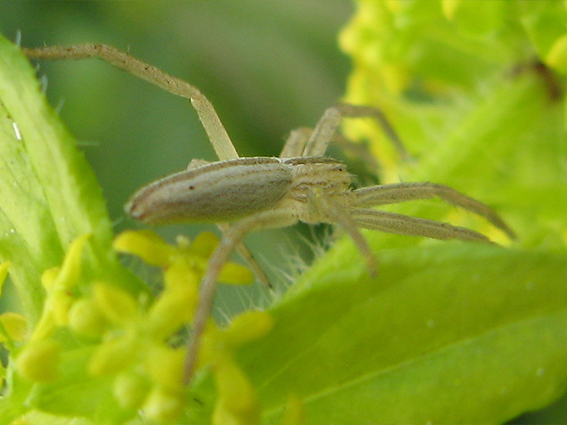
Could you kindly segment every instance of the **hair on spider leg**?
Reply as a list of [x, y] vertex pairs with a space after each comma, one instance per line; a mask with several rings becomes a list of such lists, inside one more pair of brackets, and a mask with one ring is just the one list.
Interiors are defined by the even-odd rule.
[[[303, 241], [313, 255], [313, 261], [322, 256], [326, 253], [337, 237], [337, 232], [342, 231], [336, 226], [325, 224], [314, 226], [309, 226], [310, 239], [308, 239], [303, 235]], [[306, 268], [309, 267], [309, 263], [305, 263]]]
[[228, 312], [233, 309], [229, 304], [226, 299], [223, 295], [222, 291], [219, 291], [219, 295], [217, 298], [215, 305], [215, 311], [214, 313], [217, 317], [217, 319], [220, 318], [219, 323], [224, 324], [229, 323], [232, 316], [232, 314]]
[[284, 262], [282, 266], [278, 267], [280, 276], [284, 275], [286, 279], [285, 283], [286, 287], [292, 284], [309, 266], [309, 261], [305, 257], [305, 246], [309, 246], [312, 241], [303, 234], [299, 232], [296, 238], [303, 243], [303, 247], [299, 244], [292, 244], [290, 239], [287, 237], [287, 245], [279, 247], [280, 255]]
[[[284, 244], [279, 244], [279, 249], [281, 254], [279, 263], [270, 263], [268, 266], [279, 283], [275, 285], [275, 290], [268, 294], [271, 300], [275, 301], [281, 297], [289, 287], [293, 285], [319, 258], [324, 256], [333, 242], [339, 235], [335, 234], [336, 230], [336, 226], [322, 224], [314, 226], [307, 226], [307, 228], [293, 236], [295, 243], [292, 241], [291, 236], [287, 236]], [[296, 243], [299, 240], [300, 244]]]
[[[311, 234], [311, 237], [307, 237], [304, 232], [298, 232], [295, 236], [286, 235], [282, 244], [278, 244], [280, 263], [271, 263], [269, 266], [280, 283], [277, 287], [284, 290], [275, 291], [274, 295], [274, 299], [280, 297], [285, 290], [295, 282], [303, 272], [309, 268], [312, 258], [306, 258], [306, 253], [316, 255], [314, 248], [317, 243], [318, 239], [312, 226], [309, 226], [307, 231]], [[302, 243], [301, 244], [293, 243], [298, 240]]]
[[263, 286], [257, 286], [251, 287], [248, 285], [243, 286], [239, 285], [235, 287], [220, 287], [215, 302], [214, 317], [218, 320], [220, 324], [224, 326], [231, 322], [235, 316], [244, 311], [257, 310], [261, 310], [267, 307], [269, 300], [276, 295], [274, 290], [267, 291]]
[[[295, 282], [304, 271], [308, 269], [314, 261], [325, 253], [330, 244], [332, 230], [332, 226], [326, 225], [306, 226], [300, 224], [298, 232], [292, 236], [286, 235], [283, 242], [278, 244], [280, 254], [279, 257], [283, 264], [272, 263], [268, 264], [276, 278], [280, 278], [283, 288], [285, 289]], [[300, 244], [296, 243], [299, 240]]]

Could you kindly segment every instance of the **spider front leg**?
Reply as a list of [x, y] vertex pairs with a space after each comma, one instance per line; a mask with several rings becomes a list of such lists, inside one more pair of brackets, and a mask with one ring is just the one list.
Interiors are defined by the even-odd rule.
[[112, 46], [101, 44], [79, 44], [65, 47], [57, 46], [35, 48], [21, 48], [28, 58], [53, 60], [70, 58], [72, 59], [99, 58], [120, 69], [124, 70], [157, 86], [175, 95], [191, 100], [193, 106], [217, 155], [220, 160], [235, 159], [239, 157], [229, 136], [212, 104], [197, 88], [186, 82], [170, 75], [156, 67], [140, 60], [129, 54]]
[[244, 237], [252, 231], [261, 228], [273, 228], [291, 226], [298, 221], [291, 209], [277, 209], [256, 214], [241, 220], [232, 226], [223, 234], [223, 238], [211, 257], [201, 283], [198, 300], [193, 320], [191, 337], [188, 343], [183, 378], [184, 384], [189, 384], [193, 376], [198, 359], [202, 336], [212, 313], [214, 300], [218, 284], [218, 278], [222, 269], [236, 248], [241, 245]]

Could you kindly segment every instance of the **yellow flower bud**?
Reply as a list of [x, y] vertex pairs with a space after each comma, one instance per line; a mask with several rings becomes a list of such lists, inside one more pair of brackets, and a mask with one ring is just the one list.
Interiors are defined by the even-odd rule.
[[51, 309], [56, 325], [61, 326], [66, 326], [68, 323], [68, 317], [69, 311], [74, 300], [73, 296], [64, 290], [56, 290], [47, 298], [46, 302], [46, 306]]
[[121, 337], [109, 340], [100, 345], [93, 355], [88, 365], [88, 370], [91, 375], [96, 376], [111, 375], [116, 374], [123, 370], [134, 361], [138, 353], [139, 349], [134, 335], [122, 335]]
[[150, 384], [146, 378], [138, 374], [131, 372], [124, 372], [117, 376], [114, 382], [113, 393], [121, 407], [125, 409], [139, 409], [147, 396], [150, 389]]
[[96, 283], [93, 292], [93, 297], [99, 310], [111, 323], [123, 325], [131, 323], [138, 319], [139, 315], [139, 309], [138, 304], [134, 298], [127, 292], [119, 288], [102, 283]]
[[179, 416], [183, 409], [184, 405], [184, 399], [182, 394], [168, 392], [156, 385], [149, 394], [143, 407], [143, 411], [149, 419], [167, 422], [173, 421]]
[[255, 390], [242, 371], [231, 358], [227, 357], [222, 361], [215, 365], [215, 379], [219, 397], [213, 415], [213, 425], [220, 425], [233, 424], [238, 425], [249, 425], [259, 423], [260, 410], [257, 401]]
[[197, 274], [193, 265], [183, 257], [176, 257], [165, 271], [164, 274], [164, 283], [167, 291], [171, 288], [185, 288], [188, 286], [193, 286], [198, 287], [200, 282], [200, 275]]
[[75, 332], [82, 335], [93, 338], [101, 337], [107, 329], [108, 323], [94, 300], [85, 298], [83, 298], [76, 301], [72, 306], [69, 312], [69, 327]]
[[170, 264], [171, 257], [175, 255], [175, 249], [169, 245], [158, 235], [154, 232], [147, 230], [142, 230], [138, 231], [124, 231], [115, 238], [113, 245], [116, 250], [120, 252], [127, 253], [140, 257], [148, 264], [165, 268]]
[[54, 268], [47, 269], [42, 273], [41, 278], [41, 282], [43, 287], [49, 292], [53, 289], [54, 283], [55, 283], [60, 272], [60, 268], [58, 267], [52, 267]]
[[150, 337], [158, 340], [162, 340], [170, 336], [177, 331], [192, 319], [198, 293], [197, 285], [188, 285], [184, 287], [168, 288], [162, 294], [154, 303], [148, 313], [146, 328], [147, 333]]
[[195, 237], [192, 244], [188, 248], [193, 255], [205, 258], [209, 258], [213, 253], [219, 243], [219, 238], [211, 232], [202, 232]]
[[145, 358], [145, 367], [152, 379], [161, 387], [171, 392], [182, 391], [183, 387], [183, 382], [182, 380], [185, 356], [185, 349], [173, 349], [163, 344], [157, 345], [148, 348], [148, 352]]
[[57, 327], [54, 316], [52, 310], [44, 306], [44, 310], [41, 317], [34, 330], [30, 339], [32, 341], [37, 341], [46, 339], [50, 337]]
[[81, 267], [81, 261], [84, 245], [91, 236], [91, 234], [84, 234], [71, 242], [56, 280], [53, 284], [55, 289], [64, 289], [68, 290], [75, 287], [80, 275]]
[[229, 326], [225, 331], [224, 340], [227, 345], [232, 347], [244, 344], [252, 340], [260, 338], [269, 332], [273, 325], [273, 319], [267, 312], [259, 311], [247, 311], [233, 318]]
[[52, 340], [40, 340], [29, 343], [22, 351], [17, 358], [16, 363], [18, 371], [26, 378], [33, 381], [44, 382], [52, 381], [58, 378], [59, 374], [58, 369], [59, 357], [61, 348], [58, 343]]
[[223, 283], [228, 284], [250, 284], [254, 283], [254, 276], [252, 272], [246, 267], [240, 264], [236, 263], [228, 262], [222, 268], [218, 280]]
[[4, 332], [0, 332], [0, 342], [6, 341], [9, 339], [13, 341], [21, 341], [25, 340], [27, 333], [27, 322], [25, 317], [19, 314], [11, 312], [7, 312], [0, 315], [0, 322], [3, 328], [6, 332], [6, 335]]

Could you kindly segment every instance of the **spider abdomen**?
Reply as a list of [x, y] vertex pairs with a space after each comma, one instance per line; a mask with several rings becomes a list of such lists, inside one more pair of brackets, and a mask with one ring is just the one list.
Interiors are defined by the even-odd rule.
[[135, 218], [149, 224], [163, 224], [196, 222], [228, 222], [247, 216], [271, 207], [289, 191], [293, 178], [292, 165], [283, 163], [278, 158], [252, 157], [218, 162], [204, 165], [190, 170], [177, 173], [155, 181], [135, 193], [125, 207], [126, 212]]

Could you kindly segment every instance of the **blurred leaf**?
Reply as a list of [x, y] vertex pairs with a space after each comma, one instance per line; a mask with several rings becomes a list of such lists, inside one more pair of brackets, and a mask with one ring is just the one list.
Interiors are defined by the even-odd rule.
[[[393, 2], [405, 6], [392, 11], [383, 0], [360, 2], [359, 11], [341, 34], [341, 46], [352, 55], [356, 65], [350, 80], [345, 101], [372, 105], [384, 109], [415, 159], [405, 163], [397, 161], [381, 131], [365, 123], [347, 122], [346, 131], [352, 138], [371, 140], [374, 151], [383, 162], [382, 182], [429, 181], [445, 184], [491, 205], [518, 231], [520, 245], [531, 248], [543, 245], [549, 248], [564, 249], [565, 243], [562, 235], [567, 229], [563, 205], [567, 202], [567, 193], [564, 189], [567, 178], [567, 134], [565, 129], [564, 108], [565, 77], [545, 65], [538, 56], [533, 33], [547, 31], [542, 23], [538, 31], [530, 23], [535, 19], [544, 20], [554, 9], [558, 13], [548, 19], [550, 28], [558, 25], [556, 21], [566, 22], [567, 12], [562, 2], [488, 2], [474, 11], [493, 24], [491, 33], [463, 31], [458, 22], [460, 12], [472, 19], [468, 11], [469, 2], [445, 1], [456, 8], [448, 18], [443, 15], [440, 2]], [[504, 239], [485, 225], [467, 215], [440, 207], [433, 202], [396, 207], [396, 211], [446, 220], [488, 233], [501, 243]], [[411, 51], [399, 52], [386, 42], [391, 39], [409, 40]], [[380, 247], [391, 246], [393, 238], [389, 237], [378, 243]], [[400, 87], [382, 76], [387, 70], [389, 77], [405, 85]], [[504, 11], [511, 19], [494, 19]], [[443, 50], [447, 60], [440, 59], [436, 49]], [[451, 73], [457, 69], [464, 70], [460, 78]], [[377, 25], [380, 30], [364, 38]], [[392, 23], [381, 27], [384, 22]]]

